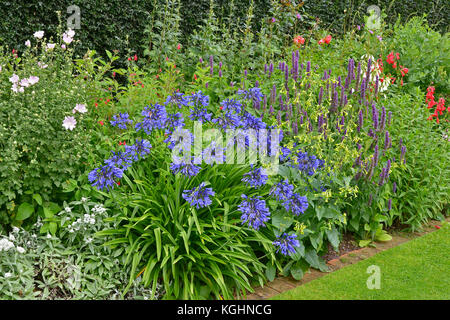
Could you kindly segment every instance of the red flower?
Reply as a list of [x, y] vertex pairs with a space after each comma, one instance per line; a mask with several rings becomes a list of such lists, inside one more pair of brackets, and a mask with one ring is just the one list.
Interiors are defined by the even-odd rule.
[[102, 121], [97, 122], [102, 126], [104, 125], [104, 122]]
[[131, 57], [130, 58], [129, 56], [128, 61], [131, 61]]
[[293, 42], [298, 46], [303, 45], [305, 41], [305, 40], [302, 36], [298, 35], [299, 36], [294, 37]]
[[433, 226], [437, 229], [440, 229], [441, 227], [437, 225]]
[[134, 60], [137, 61], [138, 59], [137, 55], [135, 53], [134, 58]]
[[396, 57], [398, 61], [400, 58], [399, 53], [396, 53]]
[[397, 62], [395, 62], [392, 64], [393, 68], [396, 68], [397, 66]]
[[177, 50], [180, 50], [181, 48], [181, 44], [178, 44], [177, 46]]
[[324, 40], [325, 42], [325, 43], [329, 44], [331, 42], [332, 36], [331, 35], [327, 35]]
[[386, 62], [387, 60], [388, 64], [393, 64], [395, 60], [394, 59], [394, 55], [392, 51], [390, 54], [388, 54]]
[[320, 39], [318, 42], [319, 46], [320, 45], [324, 43], [324, 39]]
[[194, 79], [197, 80], [198, 78], [196, 74], [194, 74]]

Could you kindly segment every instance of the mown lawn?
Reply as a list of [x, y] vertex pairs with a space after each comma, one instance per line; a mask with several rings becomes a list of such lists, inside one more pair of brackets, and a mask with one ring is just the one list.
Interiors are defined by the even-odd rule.
[[[276, 300], [321, 299], [339, 300], [354, 299], [381, 300], [402, 299], [450, 299], [450, 225], [446, 222], [441, 229], [388, 250], [381, 252], [370, 258], [344, 268], [289, 291], [283, 293], [272, 298]], [[366, 282], [372, 274], [366, 272], [370, 265], [379, 266], [381, 278], [380, 289], [368, 289]]]

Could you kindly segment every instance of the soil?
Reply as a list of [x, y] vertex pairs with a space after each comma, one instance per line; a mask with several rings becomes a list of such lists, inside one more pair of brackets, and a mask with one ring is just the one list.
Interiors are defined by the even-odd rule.
[[331, 260], [335, 259], [341, 256], [346, 253], [359, 249], [359, 247], [354, 239], [353, 235], [352, 235], [348, 233], [344, 234], [342, 239], [340, 243], [338, 252], [337, 253], [329, 242], [328, 245], [328, 252], [322, 256], [322, 260], [323, 259], [327, 262]]

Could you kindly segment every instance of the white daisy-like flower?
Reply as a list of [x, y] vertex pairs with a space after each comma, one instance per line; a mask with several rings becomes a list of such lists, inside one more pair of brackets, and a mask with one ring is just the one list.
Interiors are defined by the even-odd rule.
[[31, 43], [30, 40], [27, 40], [25, 43], [25, 44], [29, 49], [31, 47]]
[[17, 251], [22, 254], [25, 253], [25, 249], [22, 247], [18, 246], [17, 248], [16, 246]]
[[38, 39], [42, 39], [44, 35], [44, 31], [38, 31], [34, 33], [33, 36]]
[[9, 81], [15, 84], [15, 83], [19, 82], [20, 79], [19, 76], [18, 76], [15, 74], [13, 74], [9, 79]]
[[75, 128], [77, 123], [76, 119], [72, 116], [66, 116], [63, 122], [63, 127], [67, 130], [71, 130], [71, 131]]
[[12, 277], [12, 273], [7, 272], [7, 273], [4, 274], [4, 277], [7, 278], [8, 278]]
[[39, 77], [37, 76], [31, 76], [27, 79], [29, 84], [32, 85], [36, 84], [39, 80]]
[[75, 108], [71, 111], [74, 113], [78, 112], [83, 114], [87, 112], [88, 111], [85, 104], [76, 104]]

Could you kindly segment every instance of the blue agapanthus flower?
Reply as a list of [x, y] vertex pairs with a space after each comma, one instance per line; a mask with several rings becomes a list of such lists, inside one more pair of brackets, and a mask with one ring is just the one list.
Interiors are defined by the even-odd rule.
[[263, 97], [263, 94], [260, 88], [259, 87], [256, 87], [252, 88], [248, 89], [250, 90], [245, 90], [239, 89], [237, 92], [237, 94], [246, 100], [250, 100], [255, 103], [256, 102], [261, 102]]
[[[265, 184], [267, 182], [268, 178], [267, 174], [263, 168], [259, 167], [243, 175], [244, 176], [242, 180], [247, 186], [252, 186], [250, 187], [258, 188]], [[253, 169], [253, 164], [252, 167]]]
[[117, 152], [111, 151], [113, 155], [111, 158], [107, 159], [104, 161], [107, 165], [116, 167], [121, 169], [124, 171], [128, 169], [132, 165], [133, 161], [134, 160], [132, 155], [128, 152], [120, 152], [122, 151]]
[[224, 130], [227, 129], [234, 129], [239, 127], [242, 125], [242, 121], [241, 116], [233, 112], [229, 111], [228, 111], [221, 117], [219, 117], [212, 119], [212, 122], [217, 124], [223, 128]]
[[150, 149], [153, 147], [151, 145], [147, 140], [143, 139], [139, 140], [137, 138], [135, 144], [125, 146], [125, 153], [134, 161], [138, 161], [140, 157], [141, 158], [145, 157], [146, 155], [150, 153]]
[[289, 235], [285, 233], [284, 232], [282, 236], [277, 236], [277, 240], [273, 241], [273, 245], [277, 248], [276, 253], [281, 252], [285, 256], [294, 254], [297, 250], [295, 248], [300, 246], [300, 242], [297, 239], [297, 234]]
[[191, 177], [195, 176], [200, 172], [201, 168], [202, 167], [198, 166], [191, 162], [191, 163], [182, 162], [182, 163], [175, 164], [177, 163], [171, 163], [170, 168], [174, 174], [180, 173], [187, 177]]
[[188, 97], [184, 96], [184, 93], [179, 92], [175, 92], [170, 96], [168, 96], [164, 105], [173, 104], [177, 105], [180, 109], [184, 106], [188, 106], [190, 101]]
[[195, 206], [197, 209], [209, 206], [212, 202], [211, 198], [210, 197], [215, 195], [215, 193], [212, 188], [207, 188], [205, 182], [202, 182], [199, 186], [191, 190], [184, 190], [182, 196], [191, 206]]
[[221, 102], [221, 106], [222, 106], [224, 111], [227, 112], [235, 113], [236, 114], [240, 114], [243, 109], [243, 107], [239, 100], [233, 99], [226, 99]]
[[297, 216], [304, 213], [308, 207], [308, 203], [307, 198], [306, 196], [301, 196], [300, 194], [296, 193], [289, 199], [290, 200], [285, 201], [283, 205], [287, 211], [290, 211]]
[[288, 180], [285, 180], [278, 183], [274, 186], [270, 192], [270, 195], [275, 196], [276, 200], [284, 203], [284, 202], [289, 200], [293, 196], [294, 186], [290, 184], [289, 184]]
[[247, 197], [246, 195], [242, 195], [243, 200], [241, 204], [238, 206], [238, 210], [242, 212], [241, 220], [243, 224], [247, 222], [249, 226], [258, 231], [261, 226], [265, 226], [265, 222], [269, 220], [270, 216], [270, 212], [266, 205], [265, 201], [258, 196], [254, 197]]
[[123, 170], [114, 166], [108, 164], [98, 168], [94, 169], [88, 174], [88, 178], [92, 186], [97, 187], [97, 189], [102, 190], [105, 188], [109, 190], [114, 187], [117, 182], [116, 180], [122, 178], [123, 174]]
[[183, 114], [178, 112], [179, 113], [170, 114], [168, 115], [166, 125], [167, 127], [165, 133], [168, 134], [172, 133], [176, 128], [181, 128], [185, 126], [184, 121]]
[[299, 170], [310, 176], [311, 176], [324, 165], [324, 161], [319, 159], [315, 156], [314, 155], [310, 155], [306, 152], [297, 151], [297, 166]]
[[242, 122], [243, 129], [253, 129], [257, 130], [266, 128], [267, 124], [263, 122], [261, 118], [253, 116], [253, 115], [246, 111], [242, 117], [241, 123]]
[[190, 113], [189, 118], [194, 121], [199, 121], [203, 123], [204, 122], [211, 121], [212, 115], [213, 114], [208, 113], [207, 109], [198, 106], [194, 106], [191, 110], [190, 108]]
[[168, 119], [167, 112], [165, 106], [159, 104], [155, 104], [150, 106], [145, 107], [141, 114], [145, 117], [141, 122], [136, 123], [135, 127], [136, 131], [143, 130], [146, 134], [150, 134], [152, 130], [156, 128], [158, 129], [162, 129], [166, 127], [166, 123]]
[[129, 114], [127, 113], [120, 113], [112, 116], [112, 120], [110, 122], [112, 126], [116, 126], [121, 129], [127, 129], [127, 124], [131, 124], [132, 122], [133, 121], [129, 119]]
[[189, 101], [187, 105], [194, 106], [200, 107], [198, 106], [207, 107], [209, 104], [209, 96], [205, 95], [203, 95], [201, 91], [199, 91], [189, 96], [186, 96], [186, 99]]
[[289, 148], [285, 147], [281, 147], [281, 153], [279, 157], [280, 162], [288, 161], [290, 160], [291, 150]]

